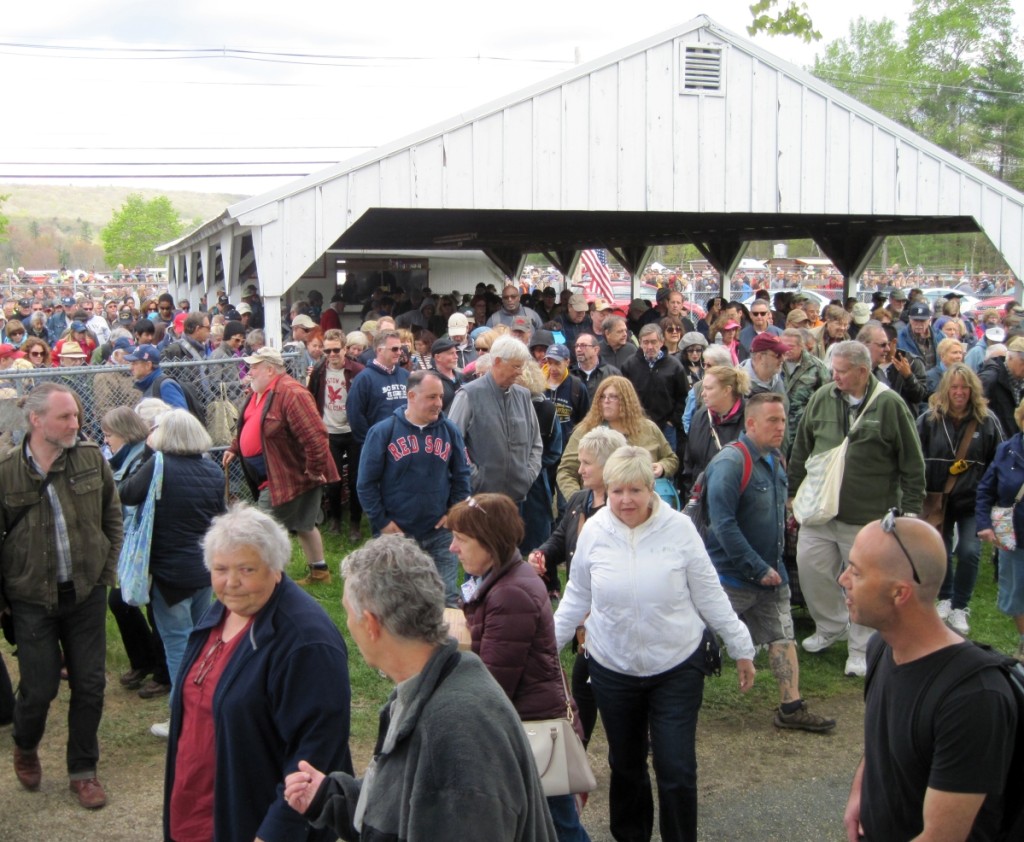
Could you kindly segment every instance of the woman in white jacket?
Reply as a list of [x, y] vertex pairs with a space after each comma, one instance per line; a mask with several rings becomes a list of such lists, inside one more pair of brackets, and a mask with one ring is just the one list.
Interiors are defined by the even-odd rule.
[[608, 739], [611, 771], [610, 826], [615, 840], [650, 840], [653, 829], [653, 801], [647, 762], [649, 733], [659, 797], [659, 827], [663, 842], [696, 840], [697, 812], [695, 735], [705, 676], [711, 672], [709, 650], [716, 648], [704, 620], [724, 639], [737, 666], [741, 692], [748, 691], [754, 682], [754, 648], [748, 631], [734, 613], [694, 526], [687, 517], [661, 504], [655, 492], [651, 456], [643, 448], [622, 447], [609, 458], [604, 469], [608, 505], [586, 523], [580, 535], [566, 592], [554, 618], [558, 648], [567, 644], [584, 618], [592, 687]]

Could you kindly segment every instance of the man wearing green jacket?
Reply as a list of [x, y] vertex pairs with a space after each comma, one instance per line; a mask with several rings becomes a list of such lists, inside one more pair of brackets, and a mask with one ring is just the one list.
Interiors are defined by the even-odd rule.
[[835, 579], [848, 562], [850, 548], [861, 527], [884, 516], [891, 507], [915, 516], [922, 510], [925, 487], [924, 462], [915, 423], [903, 399], [871, 376], [871, 358], [866, 346], [853, 340], [835, 344], [831, 362], [833, 383], [818, 390], [808, 402], [796, 434], [789, 464], [789, 487], [794, 495], [805, 478], [807, 458], [836, 447], [850, 434], [836, 519], [822, 525], [801, 525], [796, 552], [801, 588], [817, 630], [801, 644], [807, 652], [820, 652], [839, 640], [849, 639], [845, 674], [863, 676], [866, 672], [866, 648], [871, 629], [850, 622], [844, 596]]

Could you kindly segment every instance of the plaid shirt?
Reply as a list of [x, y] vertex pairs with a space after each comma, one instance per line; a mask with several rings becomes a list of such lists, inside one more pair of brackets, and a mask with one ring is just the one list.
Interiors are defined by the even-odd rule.
[[[52, 510], [57, 568], [57, 582], [62, 583], [72, 581], [72, 560], [69, 534], [66, 521], [58, 494], [53, 485], [48, 483], [46, 487], [46, 491]], [[46, 474], [39, 467], [33, 458], [28, 442], [27, 436], [23, 444], [26, 461], [31, 470], [45, 480]]]
[[[262, 450], [266, 464], [272, 506], [279, 506], [324, 483], [339, 482], [340, 477], [330, 452], [328, 434], [313, 397], [301, 384], [288, 375], [282, 374], [270, 385], [260, 417]], [[239, 439], [245, 420], [245, 412], [254, 396], [250, 395], [239, 417], [239, 429], [230, 449], [236, 456], [240, 456]]]

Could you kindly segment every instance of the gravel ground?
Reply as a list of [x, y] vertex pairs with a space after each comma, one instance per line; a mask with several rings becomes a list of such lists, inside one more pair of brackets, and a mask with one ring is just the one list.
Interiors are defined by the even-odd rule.
[[[852, 774], [862, 751], [863, 711], [860, 682], [851, 682], [849, 691], [815, 708], [840, 720], [835, 732], [825, 735], [779, 731], [772, 726], [770, 709], [747, 717], [704, 711], [698, 733], [701, 840], [736, 840], [829, 842], [843, 839], [841, 818]], [[68, 691], [65, 685], [51, 708], [48, 731], [40, 750], [44, 783], [36, 794], [24, 791], [15, 779], [10, 758], [10, 727], [0, 729], [0, 739], [7, 757], [0, 778], [0, 842], [43, 840], [50, 842], [146, 842], [159, 840], [165, 744], [147, 734], [150, 723], [166, 718], [165, 700], [142, 701], [117, 686], [116, 676], [108, 676], [106, 708], [100, 734], [102, 751], [100, 778], [108, 792], [108, 805], [100, 811], [81, 810], [70, 791], [63, 771]], [[607, 823], [608, 774], [603, 736], [599, 725], [590, 749], [599, 787], [591, 796], [583, 820], [593, 842], [612, 842]], [[357, 769], [366, 763], [371, 745], [353, 747]], [[8, 649], [3, 654], [13, 674], [17, 671]]]

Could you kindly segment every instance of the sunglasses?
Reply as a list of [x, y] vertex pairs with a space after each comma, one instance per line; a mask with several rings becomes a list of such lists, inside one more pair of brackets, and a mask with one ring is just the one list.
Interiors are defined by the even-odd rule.
[[902, 515], [897, 508], [891, 508], [881, 522], [881, 526], [884, 533], [892, 535], [900, 547], [912, 569], [913, 580], [920, 585], [921, 583], [916, 567], [910, 554], [896, 532], [896, 519]]
[[344, 350], [340, 348], [324, 348], [324, 353], [331, 355], [340, 354], [344, 353]]

